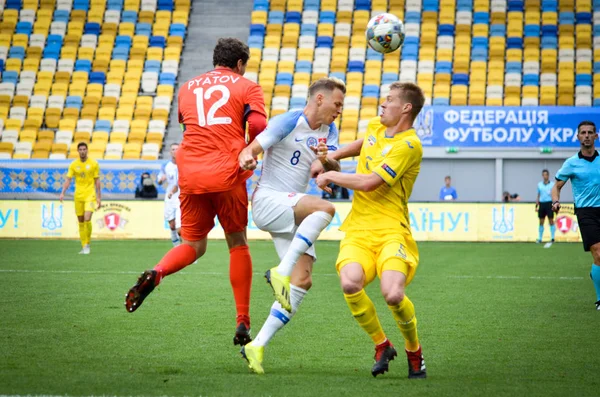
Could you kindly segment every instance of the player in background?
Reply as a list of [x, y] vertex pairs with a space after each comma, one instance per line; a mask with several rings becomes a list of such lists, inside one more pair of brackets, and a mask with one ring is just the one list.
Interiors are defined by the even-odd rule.
[[247, 144], [245, 138], [245, 127], [248, 122], [250, 141], [266, 128], [266, 115], [262, 90], [259, 85], [243, 77], [250, 54], [248, 46], [236, 38], [220, 38], [213, 52], [213, 64], [215, 69], [192, 79], [182, 85], [178, 94], [179, 119], [184, 131], [183, 140], [177, 152], [181, 210], [181, 230], [182, 244], [169, 251], [153, 269], [145, 271], [127, 294], [125, 303], [127, 311], [132, 312], [138, 308], [149, 293], [167, 276], [183, 269], [205, 253], [207, 246], [207, 235], [214, 226], [214, 217], [218, 216], [224, 231], [230, 254], [230, 276], [237, 312], [234, 343], [243, 345], [251, 341], [249, 309], [252, 274], [252, 263], [247, 243], [248, 203], [246, 180], [252, 175], [252, 171], [239, 169], [238, 155]]
[[538, 238], [536, 243], [541, 243], [543, 238], [545, 217], [547, 217], [550, 228], [551, 236], [551, 241], [545, 244], [544, 248], [548, 248], [555, 242], [555, 232], [556, 228], [554, 222], [554, 214], [552, 210], [552, 201], [551, 192], [555, 182], [549, 180], [549, 171], [545, 168], [542, 172], [543, 180], [538, 183], [537, 187], [536, 210], [538, 213], [539, 223]]
[[[379, 275], [381, 292], [405, 340], [405, 348], [408, 360], [408, 378], [426, 378], [426, 370], [418, 337], [414, 305], [405, 294], [405, 288], [413, 279], [419, 260], [418, 248], [411, 234], [408, 207], [408, 200], [419, 172], [423, 153], [421, 142], [412, 126], [425, 101], [423, 93], [415, 83], [391, 83], [389, 94], [382, 106], [381, 116], [370, 120], [360, 153], [356, 174], [349, 174], [333, 171], [325, 172], [317, 177], [318, 186], [323, 187], [331, 183], [355, 190], [351, 210], [341, 228], [346, 234], [340, 245], [340, 250], [336, 266], [340, 276], [344, 297], [355, 319], [372, 339], [375, 345], [375, 363], [371, 372], [374, 377], [385, 372], [397, 353], [383, 331], [374, 305], [363, 289]], [[359, 144], [353, 143], [332, 154], [332, 158], [337, 160], [359, 154], [357, 148]]]
[[304, 110], [288, 112], [271, 119], [267, 127], [239, 156], [240, 166], [246, 169], [256, 168], [256, 157], [264, 152], [261, 176], [252, 197], [253, 220], [260, 229], [271, 234], [280, 262], [278, 267], [267, 271], [266, 278], [272, 285], [275, 272], [288, 280], [291, 284], [289, 293], [290, 307], [276, 300], [271, 307], [270, 314], [254, 341], [242, 347], [242, 356], [248, 361], [250, 369], [259, 374], [264, 373], [262, 366], [264, 348], [275, 334], [293, 317], [312, 284], [311, 276], [313, 264], [316, 258], [314, 243], [320, 234], [330, 223], [335, 212], [333, 204], [318, 197], [305, 194], [310, 178], [316, 175], [317, 169], [340, 170], [338, 162], [327, 158], [328, 150], [336, 150], [338, 143], [338, 130], [333, 121], [340, 115], [344, 100], [345, 86], [341, 80], [330, 78], [324, 78], [313, 83], [309, 89], [308, 102]]
[[60, 202], [63, 202], [64, 196], [70, 185], [72, 178], [75, 178], [75, 187], [74, 200], [75, 210], [79, 225], [79, 232], [82, 248], [79, 254], [90, 254], [90, 247], [92, 228], [91, 218], [95, 209], [100, 207], [101, 203], [101, 186], [99, 178], [99, 165], [96, 161], [88, 157], [88, 147], [86, 143], [80, 142], [77, 147], [79, 155], [79, 159], [74, 160], [69, 166], [63, 189], [59, 197]]
[[170, 148], [171, 158], [165, 165], [164, 163], [158, 178], [158, 183], [161, 184], [167, 181], [167, 187], [165, 192], [164, 205], [164, 219], [168, 222], [171, 232], [171, 240], [174, 247], [178, 246], [180, 242], [181, 215], [179, 197], [178, 174], [176, 159], [176, 152], [179, 146], [179, 143], [173, 143]]
[[556, 182], [552, 190], [553, 210], [558, 213], [560, 209], [560, 190], [570, 178], [575, 202], [575, 211], [585, 251], [591, 252], [593, 259], [590, 275], [595, 288], [597, 301], [595, 303], [596, 309], [600, 311], [600, 156], [595, 147], [595, 142], [598, 138], [596, 126], [592, 121], [582, 121], [577, 128], [580, 145], [580, 152], [566, 160], [556, 175]]

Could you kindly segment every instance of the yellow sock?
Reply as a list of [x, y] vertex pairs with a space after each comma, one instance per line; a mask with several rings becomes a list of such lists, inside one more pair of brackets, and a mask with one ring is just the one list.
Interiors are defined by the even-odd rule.
[[82, 247], [86, 245], [87, 234], [86, 223], [84, 222], [80, 222], [78, 223], [79, 227], [79, 234]]
[[87, 224], [86, 225], [86, 243], [89, 245], [91, 241], [92, 228], [92, 224], [91, 221], [88, 221], [83, 223]]
[[361, 327], [369, 334], [375, 344], [379, 344], [385, 341], [386, 337], [382, 328], [376, 312], [375, 306], [367, 295], [364, 290], [362, 290], [354, 294], [343, 294], [352, 314], [358, 322]]
[[392, 306], [388, 306], [392, 312], [392, 313], [405, 340], [405, 349], [413, 352], [419, 350], [419, 344], [417, 328], [417, 321], [413, 304], [406, 295], [399, 305]]

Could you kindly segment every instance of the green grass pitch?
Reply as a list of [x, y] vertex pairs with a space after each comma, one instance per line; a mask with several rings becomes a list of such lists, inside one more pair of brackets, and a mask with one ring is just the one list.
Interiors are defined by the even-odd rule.
[[[406, 291], [416, 305], [420, 335], [429, 376], [426, 380], [408, 380], [402, 337], [382, 298], [376, 281], [367, 290], [378, 310], [385, 331], [400, 353], [390, 365], [390, 372], [375, 379], [370, 374], [374, 350], [371, 342], [351, 316], [345, 303], [334, 268], [338, 242], [319, 242], [312, 288], [295, 318], [275, 337], [265, 352], [265, 376], [251, 374], [232, 342], [234, 327], [234, 305], [228, 277], [228, 254], [224, 241], [210, 241], [207, 256], [178, 274], [168, 277], [136, 313], [128, 314], [123, 307], [124, 296], [141, 271], [152, 266], [171, 247], [168, 241], [101, 241], [92, 243], [92, 256], [78, 256], [79, 244], [73, 241], [26, 241], [0, 240], [0, 394], [26, 395], [209, 396], [425, 396], [463, 396], [467, 395], [512, 396], [600, 396], [600, 312], [595, 311], [593, 287], [588, 277], [592, 258], [577, 244], [556, 244], [548, 250], [534, 244], [514, 244], [420, 243], [421, 262], [414, 281]], [[254, 261], [254, 275], [251, 312], [254, 335], [267, 316], [273, 297], [261, 274], [277, 262], [271, 241], [250, 243]]]

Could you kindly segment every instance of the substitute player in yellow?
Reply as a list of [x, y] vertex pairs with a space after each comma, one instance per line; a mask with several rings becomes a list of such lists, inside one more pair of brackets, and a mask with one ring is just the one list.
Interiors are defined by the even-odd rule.
[[80, 142], [78, 146], [79, 159], [75, 160], [70, 164], [65, 182], [59, 200], [63, 201], [65, 193], [68, 189], [71, 183], [72, 178], [75, 177], [75, 191], [74, 196], [75, 210], [79, 223], [79, 233], [82, 246], [81, 254], [90, 254], [90, 245], [92, 229], [91, 218], [93, 213], [96, 208], [100, 207], [101, 201], [101, 187], [99, 177], [99, 166], [96, 160], [88, 158], [88, 147], [86, 143]]
[[378, 276], [381, 281], [381, 292], [404, 337], [409, 366], [408, 378], [426, 378], [426, 370], [418, 337], [414, 305], [405, 294], [405, 288], [413, 279], [419, 258], [417, 246], [411, 233], [407, 203], [420, 170], [423, 151], [421, 143], [412, 125], [424, 104], [424, 95], [416, 84], [395, 82], [391, 85], [389, 94], [382, 106], [381, 116], [372, 119], [368, 126], [365, 139], [357, 141], [333, 153], [330, 157], [337, 159], [360, 155], [355, 175], [330, 171], [317, 176], [317, 185], [322, 188], [331, 183], [355, 190], [351, 211], [341, 228], [346, 234], [340, 245], [340, 250], [336, 265], [345, 299], [354, 317], [375, 343], [375, 363], [371, 372], [374, 377], [388, 371], [389, 363], [397, 354], [382, 328], [373, 303], [363, 289]]

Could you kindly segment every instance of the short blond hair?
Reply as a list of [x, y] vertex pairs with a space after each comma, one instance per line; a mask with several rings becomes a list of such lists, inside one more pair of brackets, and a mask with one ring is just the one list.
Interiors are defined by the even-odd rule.
[[322, 78], [316, 81], [310, 86], [308, 91], [309, 97], [314, 96], [317, 92], [324, 91], [332, 92], [336, 89], [339, 89], [344, 95], [346, 92], [346, 88], [345, 83], [341, 80], [337, 78], [333, 77], [325, 77], [327, 78]]
[[425, 97], [423, 92], [421, 88], [416, 84], [408, 82], [398, 82], [391, 83], [390, 87], [390, 91], [394, 89], [401, 91], [399, 95], [402, 100], [411, 104], [412, 106], [412, 111], [411, 113], [414, 121], [423, 107], [425, 102]]

